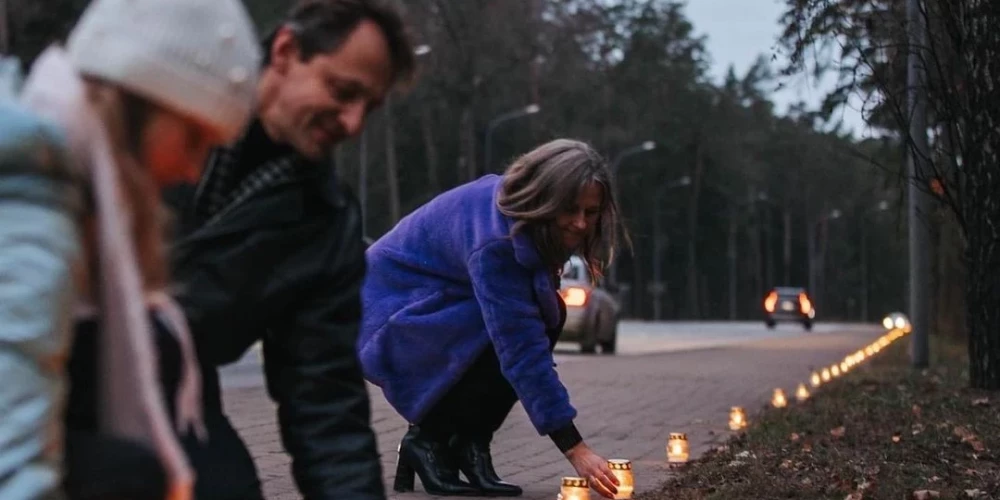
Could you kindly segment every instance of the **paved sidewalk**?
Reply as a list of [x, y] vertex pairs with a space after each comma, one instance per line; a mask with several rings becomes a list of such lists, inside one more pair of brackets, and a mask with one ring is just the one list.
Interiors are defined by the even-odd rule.
[[[736, 346], [683, 352], [626, 356], [595, 356], [559, 363], [558, 370], [580, 415], [575, 422], [592, 448], [607, 458], [630, 458], [634, 464], [637, 492], [653, 488], [666, 477], [665, 444], [669, 432], [687, 432], [695, 456], [728, 436], [728, 409], [736, 404], [746, 407], [750, 416], [768, 400], [774, 387], [783, 387], [791, 396], [797, 383], [807, 381], [811, 368], [836, 361], [880, 335], [882, 331], [875, 329], [832, 332], [792, 338], [762, 340]], [[519, 405], [494, 440], [494, 463], [502, 477], [525, 488], [524, 499], [553, 499], [558, 491], [559, 477], [576, 474], [547, 437], [538, 437]], [[273, 406], [262, 388], [225, 389], [225, 404], [238, 430], [245, 437], [255, 458], [268, 500], [300, 499], [291, 480], [287, 456], [283, 452], [276, 429]], [[407, 424], [388, 406], [378, 389], [372, 386], [373, 424], [377, 433], [387, 485], [391, 487], [398, 443]], [[426, 498], [418, 481], [416, 493], [389, 495], [397, 499]]]

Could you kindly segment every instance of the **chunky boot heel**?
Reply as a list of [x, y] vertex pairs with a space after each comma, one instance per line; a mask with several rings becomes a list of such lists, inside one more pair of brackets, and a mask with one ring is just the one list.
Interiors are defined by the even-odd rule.
[[397, 462], [396, 472], [393, 489], [397, 492], [412, 492], [415, 487], [415, 472], [413, 468], [407, 465], [399, 458]]
[[454, 456], [446, 443], [421, 433], [417, 427], [412, 427], [400, 443], [394, 489], [399, 492], [414, 490], [414, 474], [419, 477], [425, 491], [429, 494], [437, 496], [482, 496], [482, 491], [461, 480]]
[[456, 457], [458, 467], [473, 486], [481, 490], [485, 496], [506, 497], [513, 497], [522, 495], [523, 491], [521, 487], [503, 481], [495, 471], [492, 461], [489, 438], [481, 439], [470, 439], [460, 436], [456, 436], [452, 443], [452, 450]]

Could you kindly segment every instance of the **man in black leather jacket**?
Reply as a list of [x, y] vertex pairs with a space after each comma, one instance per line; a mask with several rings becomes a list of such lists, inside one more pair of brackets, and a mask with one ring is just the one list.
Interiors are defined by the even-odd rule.
[[[352, 193], [336, 179], [328, 156], [335, 144], [361, 132], [365, 119], [397, 82], [413, 76], [413, 50], [398, 13], [371, 0], [307, 0], [299, 2], [285, 21], [266, 41], [266, 56], [258, 90], [258, 112], [243, 138], [232, 146], [215, 151], [191, 197], [173, 196], [180, 229], [172, 254], [178, 299], [187, 312], [204, 372], [206, 422], [210, 436], [208, 443], [185, 443], [198, 475], [197, 498], [216, 500], [261, 498], [260, 485], [250, 455], [222, 411], [217, 367], [238, 360], [256, 341], [262, 341], [268, 393], [277, 404], [282, 442], [292, 458], [292, 470], [298, 488], [306, 499], [382, 500], [385, 496], [374, 433], [370, 426], [370, 403], [355, 351], [361, 308], [359, 291], [365, 272], [360, 209]], [[220, 44], [227, 35], [220, 27]]]

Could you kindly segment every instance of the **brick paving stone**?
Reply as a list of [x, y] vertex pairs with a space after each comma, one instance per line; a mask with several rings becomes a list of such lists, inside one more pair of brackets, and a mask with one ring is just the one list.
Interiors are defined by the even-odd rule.
[[[774, 388], [783, 387], [790, 396], [799, 382], [807, 382], [811, 369], [840, 360], [881, 333], [875, 328], [865, 331], [836, 332], [757, 341], [739, 345], [684, 352], [622, 356], [596, 356], [559, 363], [557, 369], [579, 413], [576, 423], [589, 445], [604, 457], [632, 459], [638, 492], [653, 488], [671, 473], [665, 468], [665, 443], [669, 432], [687, 432], [694, 457], [728, 437], [728, 411], [733, 405], [745, 406], [751, 419], [756, 409], [767, 403]], [[525, 487], [524, 499], [553, 499], [558, 491], [559, 477], [576, 475], [572, 468], [547, 437], [538, 437], [519, 404], [493, 441], [494, 462], [502, 478]], [[274, 408], [262, 387], [225, 389], [224, 401], [238, 431], [244, 436], [257, 463], [266, 497], [270, 500], [299, 498], [290, 476], [288, 456], [283, 453], [276, 428]], [[377, 387], [370, 386], [373, 425], [376, 431], [387, 486], [391, 486], [395, 469], [396, 447], [406, 428], [406, 422], [386, 403]], [[390, 491], [390, 499], [433, 498], [423, 493], [418, 481], [416, 493], [398, 494]]]

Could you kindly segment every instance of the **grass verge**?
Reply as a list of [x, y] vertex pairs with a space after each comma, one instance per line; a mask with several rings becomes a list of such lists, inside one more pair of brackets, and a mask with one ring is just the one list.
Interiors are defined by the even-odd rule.
[[854, 500], [871, 499], [1000, 498], [1000, 396], [967, 388], [967, 361], [964, 344], [934, 340], [932, 369], [918, 372], [910, 368], [907, 353], [908, 339], [902, 339], [848, 374], [819, 387], [805, 403], [793, 403], [783, 409], [768, 408], [754, 417], [750, 429], [731, 438], [728, 443], [694, 461], [658, 489], [635, 497], [640, 500], [738, 499], [743, 500], [788, 498]]

